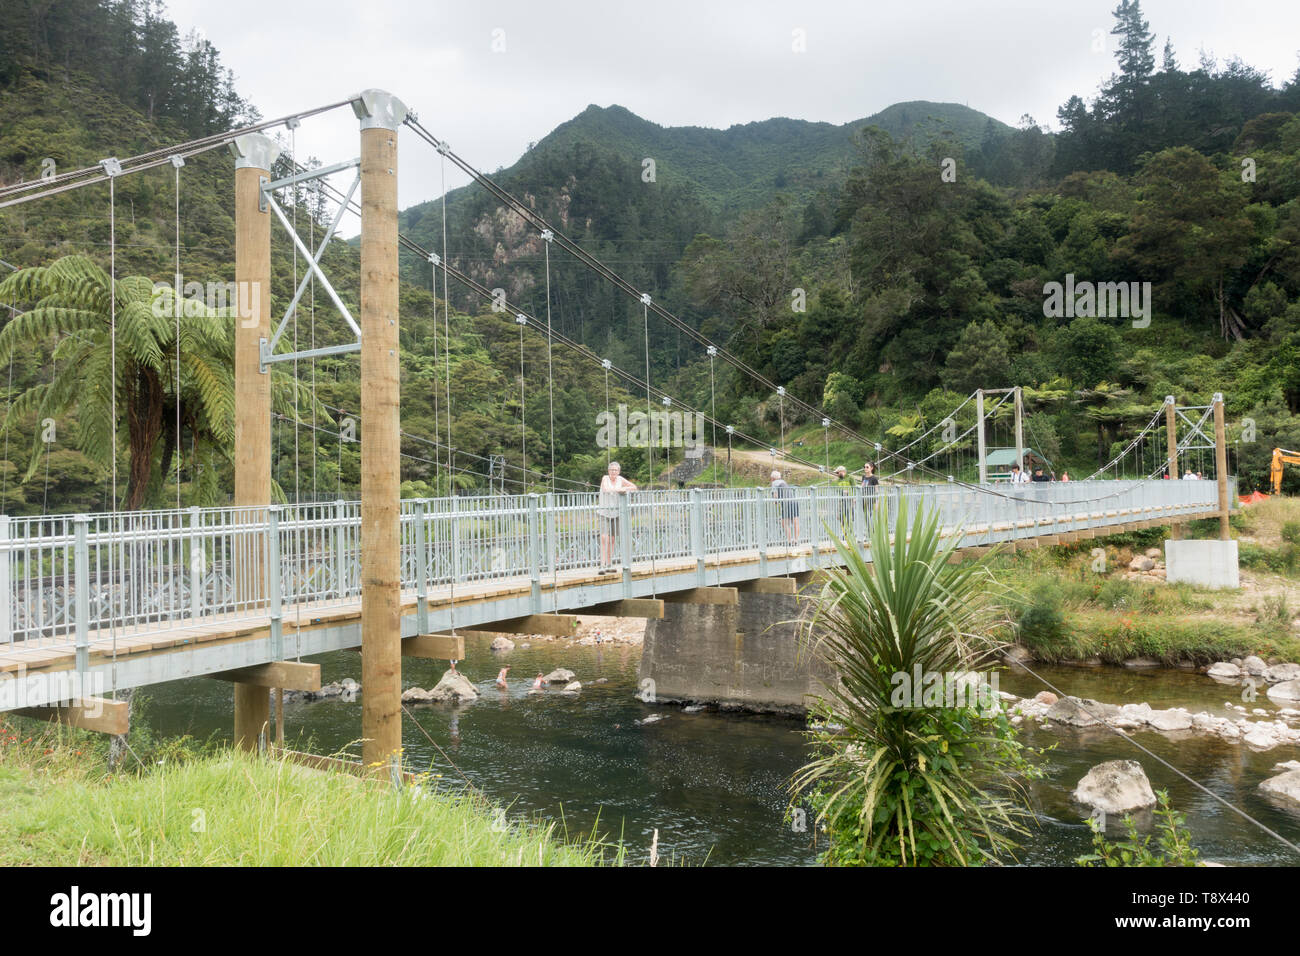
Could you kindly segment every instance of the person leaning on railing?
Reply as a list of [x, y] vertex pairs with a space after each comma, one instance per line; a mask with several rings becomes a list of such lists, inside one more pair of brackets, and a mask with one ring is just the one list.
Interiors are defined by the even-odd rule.
[[637, 490], [637, 486], [629, 480], [621, 476], [621, 465], [616, 461], [611, 461], [608, 466], [608, 471], [601, 481], [597, 511], [600, 528], [601, 560], [600, 574], [614, 573], [613, 558], [619, 532], [619, 496]]

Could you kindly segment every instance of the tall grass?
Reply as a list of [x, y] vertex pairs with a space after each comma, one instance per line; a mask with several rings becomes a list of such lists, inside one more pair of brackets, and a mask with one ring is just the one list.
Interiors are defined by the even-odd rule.
[[552, 823], [511, 822], [499, 808], [477, 795], [413, 786], [401, 790], [345, 774], [307, 769], [286, 759], [261, 758], [230, 750], [149, 767], [147, 772], [106, 776], [61, 744], [14, 736], [12, 724], [4, 724], [7, 751], [0, 751], [0, 865], [241, 866], [585, 866], [624, 863], [623, 849], [591, 839], [569, 842]]

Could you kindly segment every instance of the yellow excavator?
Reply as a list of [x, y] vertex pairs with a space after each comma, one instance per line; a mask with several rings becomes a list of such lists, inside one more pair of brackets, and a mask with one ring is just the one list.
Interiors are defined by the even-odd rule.
[[1270, 472], [1272, 490], [1273, 494], [1280, 494], [1283, 475], [1283, 464], [1290, 464], [1300, 465], [1300, 453], [1274, 447]]

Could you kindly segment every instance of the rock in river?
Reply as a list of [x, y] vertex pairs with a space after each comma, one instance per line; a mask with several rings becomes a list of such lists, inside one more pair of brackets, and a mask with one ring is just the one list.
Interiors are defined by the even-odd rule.
[[1166, 732], [1188, 730], [1193, 726], [1192, 716], [1182, 709], [1164, 710], [1152, 711], [1147, 718], [1147, 723], [1156, 730]]
[[1281, 663], [1268, 668], [1264, 675], [1266, 680], [1271, 683], [1278, 683], [1300, 679], [1300, 664], [1292, 663]]
[[567, 684], [574, 681], [576, 675], [574, 672], [566, 668], [561, 667], [549, 673], [543, 678], [546, 683], [560, 683]]
[[1074, 793], [1075, 800], [1108, 813], [1123, 813], [1137, 809], [1153, 806], [1157, 802], [1148, 779], [1139, 763], [1131, 760], [1113, 760], [1094, 766], [1080, 781]]
[[449, 669], [443, 676], [436, 686], [428, 692], [428, 700], [438, 702], [450, 702], [457, 703], [461, 701], [478, 699], [479, 693], [471, 682], [460, 673]]
[[1219, 662], [1212, 665], [1207, 671], [1207, 675], [1213, 678], [1232, 679], [1241, 677], [1241, 669], [1238, 665], [1227, 662]]
[[494, 638], [490, 644], [490, 650], [495, 651], [509, 651], [515, 649], [515, 642], [501, 634]]
[[1286, 681], [1270, 686], [1267, 690], [1267, 696], [1274, 701], [1300, 701], [1300, 679]]
[[1260, 783], [1259, 789], [1268, 794], [1276, 796], [1295, 805], [1300, 807], [1300, 770], [1290, 770], [1275, 777], [1269, 778]]

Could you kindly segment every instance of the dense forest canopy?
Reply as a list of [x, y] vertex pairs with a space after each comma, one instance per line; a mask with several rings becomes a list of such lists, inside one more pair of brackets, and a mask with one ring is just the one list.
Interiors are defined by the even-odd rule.
[[[1202, 54], [1192, 69], [1146, 20], [1137, 0], [1121, 0], [1113, 13], [1117, 72], [1060, 106], [1056, 133], [1025, 115], [1013, 129], [963, 105], [909, 102], [843, 126], [781, 118], [719, 130], [661, 127], [616, 106], [587, 108], [492, 177], [599, 259], [769, 378], [873, 440], [896, 446], [938, 422], [972, 389], [1025, 385], [1034, 440], [1058, 467], [1087, 475], [1136, 433], [1169, 394], [1196, 405], [1222, 390], [1228, 406], [1234, 468], [1246, 489], [1263, 485], [1273, 445], [1300, 447], [1300, 70], [1277, 83], [1236, 58], [1221, 64]], [[230, 127], [254, 115], [209, 43], [179, 36], [157, 2], [4, 0], [0, 29], [0, 179], [33, 178], [44, 155], [79, 165]], [[545, 340], [521, 329], [452, 283], [451, 355], [441, 337], [441, 293], [426, 262], [403, 259], [403, 489], [412, 495], [446, 491], [447, 443], [456, 448], [456, 485], [483, 486], [492, 456], [503, 456], [514, 481], [522, 480], [524, 441], [532, 487], [545, 487], [551, 432]], [[655, 385], [765, 441], [822, 442], [819, 424], [654, 316], [650, 320], [650, 376]], [[356, 362], [343, 356], [299, 368], [321, 404], [311, 421], [304, 405], [277, 419], [276, 479], [287, 496], [355, 494], [357, 451], [337, 430], [359, 403]], [[474, 185], [447, 195], [447, 255], [455, 265], [539, 315], [547, 314], [546, 252], [536, 229]], [[35, 419], [11, 420], [2, 468], [7, 511], [70, 510], [104, 505], [103, 467], [82, 453], [75, 409], [59, 424], [66, 441], [39, 445]], [[645, 371], [641, 307], [575, 261], [551, 251], [548, 300], [556, 328], [630, 371]], [[0, 259], [22, 268], [77, 251], [107, 265], [105, 197], [84, 190], [0, 213]], [[606, 402], [602, 369], [560, 347], [553, 352], [556, 473], [567, 482], [598, 478], [605, 456], [594, 444], [595, 416]], [[183, 171], [182, 232], [186, 272], [225, 280], [233, 269], [229, 162], [209, 155]], [[119, 185], [118, 270], [157, 279], [171, 276], [171, 173], [135, 176]], [[1049, 287], [1066, 283], [1149, 291], [1146, 314], [1059, 314], [1045, 306]], [[158, 501], [229, 493], [229, 461], [214, 451], [205, 466], [180, 437], [177, 472], [155, 484]], [[53, 379], [55, 342], [15, 356], [11, 396]], [[402, 212], [402, 230], [429, 248], [442, 250], [442, 202], [432, 201]], [[348, 303], [357, 297], [355, 247], [336, 241], [325, 256]], [[293, 258], [284, 235], [275, 236], [276, 301], [289, 295]], [[296, 331], [321, 345], [341, 339], [338, 325], [310, 315]], [[613, 382], [608, 400], [645, 403]], [[445, 381], [449, 357], [453, 384], [450, 442]], [[645, 459], [622, 449], [625, 471], [634, 475]], [[834, 454], [858, 457], [866, 448], [841, 441]], [[323, 227], [299, 209], [303, 235]]]

